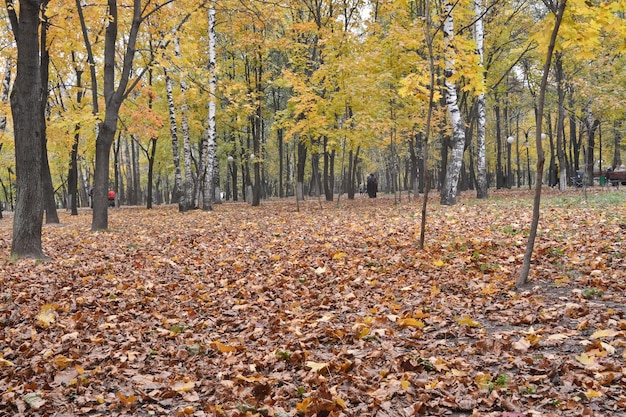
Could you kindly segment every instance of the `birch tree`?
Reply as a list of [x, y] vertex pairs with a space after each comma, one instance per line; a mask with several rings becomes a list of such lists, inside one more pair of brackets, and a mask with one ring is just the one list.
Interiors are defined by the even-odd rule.
[[[186, 211], [191, 210], [197, 207], [196, 200], [194, 197], [194, 182], [192, 168], [191, 141], [189, 123], [189, 108], [186, 97], [186, 92], [188, 88], [184, 73], [179, 76], [181, 96], [181, 124], [183, 139], [183, 165], [184, 171], [183, 196], [178, 208], [182, 207], [181, 211]], [[180, 47], [180, 39], [178, 36], [175, 41], [175, 56], [180, 59], [182, 55]]]
[[459, 176], [463, 160], [465, 141], [465, 128], [464, 124], [457, 100], [457, 91], [455, 83], [455, 65], [456, 53], [454, 43], [454, 24], [453, 13], [456, 2], [449, 0], [444, 3], [445, 18], [443, 26], [444, 42], [445, 80], [446, 102], [452, 130], [452, 149], [447, 165], [446, 175], [441, 193], [441, 204], [446, 205], [455, 205], [457, 196]]
[[[477, 198], [488, 198], [487, 168], [485, 136], [486, 118], [486, 100], [484, 91], [480, 91], [476, 99], [477, 115], [477, 133], [476, 137], [477, 153]], [[476, 17], [476, 21], [474, 25], [474, 37], [476, 44], [476, 52], [479, 57], [479, 68], [483, 70], [484, 56], [483, 52], [484, 48], [484, 30], [483, 19], [484, 11], [483, 0], [474, 0], [474, 9]], [[481, 75], [484, 84], [484, 70]]]
[[183, 190], [182, 183], [182, 173], [180, 163], [179, 145], [177, 124], [176, 117], [176, 109], [173, 92], [172, 80], [167, 69], [164, 70], [166, 89], [166, 94], [168, 105], [168, 110], [170, 125], [170, 131], [172, 152], [174, 167], [174, 187], [172, 191], [172, 201], [178, 203], [180, 212], [185, 211]]
[[216, 141], [216, 103], [215, 99], [217, 78], [216, 77], [216, 55], [215, 10], [214, 6], [210, 5], [208, 11], [209, 56], [208, 62], [209, 76], [209, 92], [208, 115], [208, 121], [204, 139], [205, 152], [203, 152], [204, 163], [203, 182], [203, 202], [202, 209], [206, 211], [212, 210], [212, 201], [215, 197], [215, 180], [216, 152], [217, 148]]

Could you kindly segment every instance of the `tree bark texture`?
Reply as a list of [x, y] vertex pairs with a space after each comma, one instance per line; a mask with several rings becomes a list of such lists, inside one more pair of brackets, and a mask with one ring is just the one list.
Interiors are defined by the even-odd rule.
[[451, 1], [446, 1], [445, 6], [446, 18], [444, 24], [445, 56], [445, 70], [446, 104], [448, 109], [448, 113], [452, 127], [452, 148], [448, 162], [444, 183], [441, 193], [441, 204], [446, 205], [452, 205], [456, 204], [458, 189], [459, 176], [461, 169], [465, 143], [465, 128], [458, 104], [456, 85], [449, 79], [454, 75], [455, 69], [455, 54], [453, 45], [454, 37], [454, 28], [453, 11], [455, 3]]
[[22, 1], [20, 5], [19, 19], [17, 28], [14, 27], [17, 44], [17, 73], [10, 99], [13, 118], [15, 145], [16, 203], [13, 228], [11, 255], [17, 257], [45, 258], [42, 247], [43, 204], [42, 163], [42, 128], [39, 110], [41, 103], [41, 86], [39, 38], [39, 18], [41, 1]]

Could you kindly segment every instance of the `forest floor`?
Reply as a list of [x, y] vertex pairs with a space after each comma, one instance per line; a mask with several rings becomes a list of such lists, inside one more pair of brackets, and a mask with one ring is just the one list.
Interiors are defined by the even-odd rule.
[[0, 220], [0, 416], [343, 416], [626, 416], [626, 190], [590, 190], [586, 201], [582, 191], [544, 191], [541, 219], [529, 284], [520, 290], [513, 286], [522, 264], [532, 212], [532, 194], [527, 190], [492, 192], [489, 200], [478, 201], [467, 192], [455, 207], [439, 206], [435, 195], [429, 207], [425, 250], [418, 250], [422, 199], [364, 198], [331, 203], [309, 198], [297, 212], [294, 200], [266, 201], [256, 208], [243, 203], [217, 204], [212, 212], [179, 213], [175, 207], [110, 209], [108, 232], [90, 233], [91, 212], [84, 209], [77, 217], [60, 210], [61, 225], [43, 227], [43, 246], [51, 261], [10, 260], [11, 220]]

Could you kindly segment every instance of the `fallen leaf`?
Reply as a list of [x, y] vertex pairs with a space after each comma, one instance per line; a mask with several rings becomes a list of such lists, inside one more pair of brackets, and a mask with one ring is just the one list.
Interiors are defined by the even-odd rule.
[[600, 330], [593, 333], [590, 337], [591, 339], [608, 338], [612, 338], [619, 334], [619, 332], [613, 329], [603, 329], [605, 330]]
[[327, 363], [320, 363], [312, 361], [307, 361], [306, 364], [307, 367], [311, 368], [312, 371], [320, 373], [321, 372], [327, 368], [329, 364]]
[[39, 392], [32, 392], [27, 394], [22, 397], [23, 401], [31, 408], [34, 410], [38, 410], [47, 402], [42, 398], [42, 394]]
[[12, 362], [0, 357], [0, 367], [10, 367], [15, 366], [13, 362]]
[[602, 393], [592, 389], [590, 389], [585, 392], [585, 396], [589, 399], [597, 398], [602, 396]]
[[472, 319], [470, 316], [467, 315], [460, 319], [457, 319], [457, 323], [461, 325], [465, 325], [472, 328], [481, 326], [479, 325], [481, 324], [477, 321]]
[[224, 353], [236, 352], [237, 348], [234, 346], [228, 345], [223, 343], [219, 341], [214, 341], [211, 345], [215, 347], [219, 352]]
[[188, 392], [194, 389], [195, 387], [195, 382], [193, 381], [188, 381], [186, 382], [183, 381], [175, 383], [172, 387], [172, 390], [180, 393], [184, 392]]
[[41, 307], [40, 312], [36, 317], [37, 321], [41, 326], [46, 327], [55, 322], [56, 318], [55, 306], [52, 304], [45, 304]]
[[420, 320], [413, 318], [404, 318], [398, 320], [398, 325], [401, 327], [412, 327], [416, 328], [421, 329], [425, 327], [425, 323], [421, 320]]
[[578, 360], [582, 365], [586, 366], [590, 366], [595, 364], [595, 358], [596, 357], [587, 355], [588, 354], [584, 352], [579, 355], [575, 356], [576, 360]]
[[54, 363], [56, 367], [60, 370], [61, 370], [65, 369], [68, 365], [74, 362], [74, 360], [59, 354], [54, 357]]
[[127, 396], [123, 394], [124, 393], [118, 391], [116, 394], [117, 398], [119, 399], [122, 406], [127, 407], [134, 405], [138, 400], [136, 396], [133, 394], [131, 394]]

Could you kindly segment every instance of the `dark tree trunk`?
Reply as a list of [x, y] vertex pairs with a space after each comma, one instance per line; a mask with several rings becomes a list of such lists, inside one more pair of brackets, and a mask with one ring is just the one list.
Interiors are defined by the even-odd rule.
[[586, 159], [587, 179], [588, 185], [593, 185], [594, 156], [595, 150], [595, 135], [600, 125], [600, 121], [598, 119], [594, 119], [592, 123], [591, 120], [588, 120], [587, 152]]
[[120, 166], [121, 135], [119, 134], [115, 145], [114, 152], [114, 187], [117, 194], [117, 198], [118, 204], [123, 204], [125, 201], [125, 196], [124, 187], [122, 181]]
[[279, 158], [279, 181], [278, 188], [279, 186], [278, 194], [281, 199], [285, 196], [284, 191], [284, 183], [283, 185], [284, 177], [284, 163], [283, 165], [284, 157], [284, 137], [283, 139], [284, 131], [281, 127], [277, 131], [278, 150]]
[[296, 183], [297, 181], [296, 190], [297, 200], [303, 200], [304, 196], [304, 191], [303, 187], [304, 183], [305, 167], [306, 162], [307, 150], [306, 146], [301, 140], [298, 141], [297, 150], [298, 156], [296, 172]]
[[47, 47], [47, 28], [48, 22], [45, 13], [41, 13], [43, 21], [41, 27], [40, 33], [41, 61], [41, 93], [40, 106], [41, 128], [42, 134], [41, 138], [42, 154], [42, 175], [43, 195], [45, 214], [47, 224], [58, 224], [59, 220], [54, 193], [54, 189], [49, 164], [47, 152], [46, 117], [49, 77], [49, 65], [50, 59]]
[[[575, 171], [579, 170], [580, 154], [581, 141], [577, 138], [577, 127], [576, 114], [570, 110], [569, 115], [569, 122], [570, 142], [573, 149], [573, 157], [571, 158], [573, 161], [573, 170], [568, 174], [570, 177], [574, 175]], [[568, 104], [572, 110], [575, 106], [574, 99], [574, 94], [573, 87], [570, 87], [568, 98]]]
[[494, 107], [496, 122], [496, 150], [497, 154], [496, 158], [496, 188], [501, 189], [504, 185], [504, 176], [502, 164], [502, 155], [501, 132], [501, 123], [500, 108], [498, 104]]
[[334, 150], [332, 158], [328, 150], [328, 138], [324, 136], [323, 143], [324, 153], [323, 176], [323, 181], [325, 197], [326, 201], [333, 201], [333, 196], [334, 160]]
[[13, 118], [15, 147], [16, 177], [16, 205], [13, 226], [13, 233], [11, 255], [17, 257], [45, 258], [42, 249], [43, 202], [42, 167], [42, 144], [43, 134], [39, 109], [41, 105], [41, 81], [38, 31], [41, 1], [25, 1], [20, 3], [19, 22], [15, 16], [15, 9], [9, 9], [17, 44], [17, 73], [10, 99]]
[[148, 157], [148, 168], [147, 191], [147, 209], [151, 209], [153, 201], [153, 191], [152, 189], [153, 185], [154, 165], [156, 153], [157, 142], [157, 138], [151, 138], [150, 142], [151, 146], [150, 151]]
[[91, 231], [103, 230], [108, 228], [108, 196], [109, 162], [110, 152], [117, 128], [117, 122], [120, 108], [125, 97], [134, 58], [137, 38], [140, 26], [142, 22], [141, 13], [141, 0], [133, 0], [133, 17], [130, 31], [125, 43], [126, 47], [123, 60], [123, 65], [117, 86], [115, 85], [116, 49], [118, 29], [118, 11], [117, 0], [107, 0], [109, 19], [105, 34], [104, 49], [104, 97], [106, 105], [104, 115], [104, 120], [100, 123], [96, 143], [96, 159], [94, 179], [92, 222]]
[[622, 136], [620, 132], [618, 122], [615, 122], [613, 126], [614, 134], [614, 151], [612, 167], [614, 168], [619, 166], [622, 164], [621, 155], [620, 149]]
[[354, 199], [356, 190], [356, 182], [358, 166], [360, 147], [357, 147], [356, 151], [350, 150], [349, 155], [348, 183], [347, 185], [348, 195], [348, 199]]
[[[78, 147], [80, 136], [80, 125], [77, 125], [75, 129], [74, 141], [72, 143], [70, 168], [68, 178], [68, 193], [70, 197], [70, 203], [71, 215], [78, 215], [78, 158]], [[82, 89], [82, 75], [83, 71], [76, 69], [75, 72], [76, 76], [77, 94], [76, 98], [79, 105], [82, 101], [83, 94]]]

